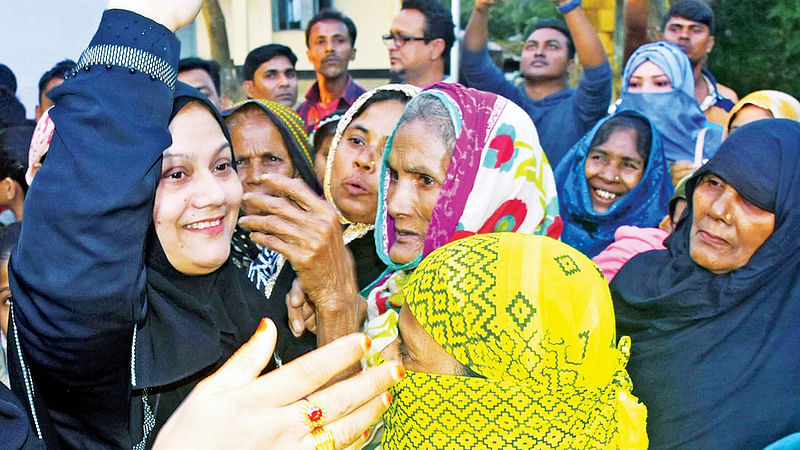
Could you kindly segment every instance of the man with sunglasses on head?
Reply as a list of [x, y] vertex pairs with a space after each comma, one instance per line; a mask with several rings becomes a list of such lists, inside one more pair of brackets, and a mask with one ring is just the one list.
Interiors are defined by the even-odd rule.
[[[553, 19], [544, 19], [535, 24], [524, 45], [521, 56], [520, 71], [525, 83], [520, 88], [507, 81], [500, 69], [492, 62], [487, 49], [489, 8], [502, 0], [477, 0], [464, 36], [461, 60], [464, 82], [470, 86], [499, 94], [515, 102], [530, 115], [537, 129], [542, 146], [552, 167], [556, 166], [563, 155], [600, 119], [606, 115], [612, 94], [612, 73], [608, 59], [599, 37], [581, 8], [581, 0], [553, 0], [566, 23]], [[568, 87], [569, 71], [574, 68], [576, 51], [583, 68], [579, 82], [574, 89]]]
[[389, 33], [383, 36], [383, 40], [389, 51], [390, 69], [395, 80], [420, 87], [424, 87], [444, 79], [452, 47], [455, 40], [454, 24], [450, 13], [439, 0], [403, 0], [400, 12], [393, 19]]

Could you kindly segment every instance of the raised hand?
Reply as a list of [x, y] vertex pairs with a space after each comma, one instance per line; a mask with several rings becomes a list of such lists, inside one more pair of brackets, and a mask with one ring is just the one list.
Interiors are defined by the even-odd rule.
[[134, 12], [163, 25], [174, 32], [192, 22], [202, 6], [203, 0], [109, 0], [106, 9], [122, 9]]

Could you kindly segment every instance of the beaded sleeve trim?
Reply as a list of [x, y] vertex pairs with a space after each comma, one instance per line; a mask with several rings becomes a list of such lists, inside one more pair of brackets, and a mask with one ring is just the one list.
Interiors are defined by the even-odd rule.
[[177, 80], [177, 70], [163, 59], [146, 51], [130, 47], [117, 45], [96, 45], [86, 49], [81, 56], [74, 71], [84, 70], [96, 65], [125, 67], [132, 71], [138, 71], [148, 75], [153, 79], [158, 79], [174, 90]]

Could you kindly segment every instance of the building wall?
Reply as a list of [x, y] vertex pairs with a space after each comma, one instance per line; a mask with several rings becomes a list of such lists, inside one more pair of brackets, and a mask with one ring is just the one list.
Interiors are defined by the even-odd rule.
[[613, 35], [615, 24], [615, 14], [616, 0], [582, 0], [582, 6], [587, 16], [594, 26], [598, 33], [605, 49], [609, 56], [612, 57], [614, 48]]
[[[289, 46], [298, 56], [297, 70], [308, 71], [314, 70], [305, 56], [306, 48], [304, 30], [273, 30], [272, 6], [269, 0], [219, 0], [225, 18], [231, 56], [235, 64], [242, 65], [249, 50], [270, 43], [278, 43]], [[349, 67], [356, 70], [388, 70], [388, 53], [379, 36], [388, 31], [393, 17], [400, 8], [401, 0], [333, 0], [333, 6], [352, 19], [357, 26], [356, 57]], [[196, 24], [197, 55], [204, 58], [210, 58], [209, 40], [206, 31], [206, 27], [202, 17], [198, 17]]]

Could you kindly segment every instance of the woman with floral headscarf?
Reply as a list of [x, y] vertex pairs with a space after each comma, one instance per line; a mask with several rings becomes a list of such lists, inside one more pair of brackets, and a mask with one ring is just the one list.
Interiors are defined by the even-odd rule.
[[546, 237], [509, 233], [495, 233], [469, 237], [449, 244], [431, 253], [410, 276], [402, 294], [405, 300], [399, 316], [400, 336], [382, 353], [386, 358], [404, 362], [408, 374], [393, 390], [396, 397], [383, 417], [386, 428], [382, 444], [387, 449], [414, 448], [607, 448], [644, 449], [647, 445], [645, 430], [646, 408], [631, 395], [631, 382], [625, 370], [631, 340], [624, 336], [616, 347], [613, 306], [603, 275], [587, 257], [565, 244]]
[[407, 275], [426, 255], [450, 241], [477, 234], [501, 231], [559, 236], [561, 229], [554, 178], [529, 117], [519, 107], [499, 96], [453, 84], [440, 83], [423, 92], [408, 104], [394, 132], [387, 143], [383, 158], [383, 172], [380, 184], [375, 238], [378, 254], [392, 271], [379, 281], [368, 297], [368, 333], [373, 339], [373, 348], [377, 352], [397, 336], [397, 313], [402, 303], [401, 290]]

